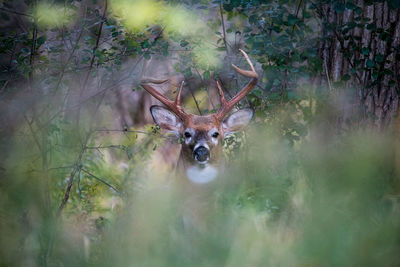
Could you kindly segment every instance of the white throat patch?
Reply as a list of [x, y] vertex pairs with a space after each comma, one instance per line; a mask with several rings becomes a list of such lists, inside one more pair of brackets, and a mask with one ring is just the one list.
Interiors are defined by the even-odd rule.
[[204, 167], [196, 166], [190, 166], [186, 171], [187, 176], [189, 180], [195, 183], [199, 184], [203, 184], [208, 183], [215, 179], [218, 173], [218, 169], [208, 164]]

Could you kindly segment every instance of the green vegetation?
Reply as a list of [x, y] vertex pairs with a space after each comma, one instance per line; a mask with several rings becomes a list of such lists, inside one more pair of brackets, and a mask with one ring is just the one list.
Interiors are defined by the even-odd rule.
[[[169, 1], [116, 0], [18, 1], [0, 1], [0, 156], [0, 266], [400, 266], [399, 151], [398, 120], [400, 40], [399, 1], [272, 1], [249, 0], [212, 1], [194, 0]], [[227, 137], [223, 145], [229, 166], [221, 177], [207, 189], [206, 213], [194, 224], [185, 222], [187, 211], [184, 194], [174, 176], [171, 166], [160, 159], [167, 145], [179, 143], [144, 118], [148, 111], [139, 109], [148, 101], [138, 85], [143, 77], [159, 78], [164, 74], [151, 65], [166, 65], [170, 76], [182, 75], [186, 82], [185, 108], [196, 113], [218, 110], [218, 100], [213, 98], [212, 80], [220, 80], [229, 96], [248, 81], [232, 72], [231, 63], [247, 68], [237, 50], [243, 47], [254, 63], [260, 77], [258, 85], [239, 106], [249, 106], [255, 110], [255, 117], [247, 131]], [[175, 87], [173, 83], [167, 95], [173, 96]]]

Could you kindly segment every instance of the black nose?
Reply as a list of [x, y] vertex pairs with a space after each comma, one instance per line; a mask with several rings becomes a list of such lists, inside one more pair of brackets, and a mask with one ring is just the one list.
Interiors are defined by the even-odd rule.
[[197, 161], [202, 162], [206, 161], [209, 157], [209, 151], [206, 147], [202, 146], [199, 146], [193, 153], [194, 157]]

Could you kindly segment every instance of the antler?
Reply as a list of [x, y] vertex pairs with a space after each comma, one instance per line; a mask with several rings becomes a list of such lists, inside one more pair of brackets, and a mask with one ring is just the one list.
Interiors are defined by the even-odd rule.
[[241, 91], [230, 100], [226, 101], [222, 88], [219, 82], [217, 80], [218, 93], [219, 91], [221, 105], [220, 109], [216, 115], [218, 119], [223, 120], [226, 114], [243, 98], [252, 90], [257, 83], [258, 79], [258, 75], [253, 66], [247, 54], [243, 50], [239, 49], [239, 50], [244, 56], [251, 69], [252, 70], [243, 70], [239, 68], [233, 64], [232, 65], [236, 72], [246, 77], [253, 78], [249, 82], [245, 87], [241, 89]]
[[169, 80], [159, 80], [147, 79], [142, 81], [141, 86], [149, 93], [165, 105], [174, 113], [180, 118], [183, 120], [187, 115], [184, 111], [182, 106], [181, 103], [181, 93], [183, 88], [184, 82], [183, 80], [181, 84], [175, 100], [176, 101], [172, 101], [164, 96], [153, 87], [147, 83], [161, 84], [166, 82]]

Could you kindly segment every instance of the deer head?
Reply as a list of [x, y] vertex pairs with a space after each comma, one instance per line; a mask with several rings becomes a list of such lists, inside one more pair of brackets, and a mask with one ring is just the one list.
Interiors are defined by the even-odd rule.
[[[240, 130], [249, 123], [253, 115], [253, 111], [248, 108], [237, 111], [228, 116], [228, 112], [243, 98], [250, 92], [257, 83], [258, 75], [246, 53], [242, 50], [239, 50], [244, 56], [249, 65], [251, 70], [243, 70], [232, 64], [235, 71], [244, 76], [251, 78], [248, 84], [243, 88], [229, 101], [226, 100], [220, 83], [217, 80], [217, 84], [221, 106], [217, 113], [201, 116], [186, 113], [183, 108], [181, 102], [181, 95], [184, 83], [182, 82], [178, 91], [175, 101], [172, 101], [161, 94], [153, 87], [148, 83], [160, 84], [169, 80], [147, 80], [142, 82], [141, 86], [154, 97], [164, 104], [167, 108], [155, 105], [150, 108], [155, 123], [164, 129], [172, 132], [183, 139], [181, 154], [181, 159], [184, 168], [188, 169], [193, 168], [200, 170], [211, 170], [207, 167], [218, 165], [222, 154], [222, 140], [229, 134]], [[210, 180], [210, 177], [215, 176], [215, 171], [211, 171], [212, 175], [210, 174], [204, 179], [200, 179], [202, 182]]]

